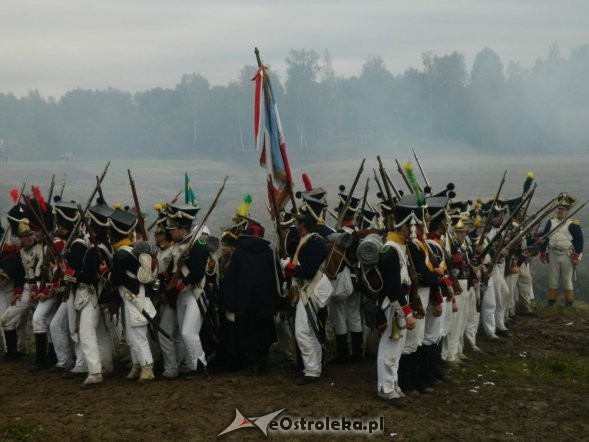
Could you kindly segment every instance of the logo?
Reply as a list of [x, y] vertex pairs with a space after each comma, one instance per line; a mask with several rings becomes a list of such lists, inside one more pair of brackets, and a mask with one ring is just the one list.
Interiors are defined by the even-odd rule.
[[257, 417], [252, 417], [248, 418], [244, 417], [242, 413], [236, 408], [235, 411], [236, 415], [234, 420], [227, 428], [217, 435], [218, 436], [232, 432], [239, 429], [256, 427], [260, 429], [266, 437], [267, 436], [268, 426], [273, 419], [285, 410], [285, 408], [268, 414], [263, 416]]
[[257, 417], [246, 417], [237, 409], [235, 409], [235, 417], [232, 423], [220, 433], [216, 436], [220, 436], [244, 428], [257, 428], [267, 437], [269, 431], [287, 434], [306, 434], [310, 433], [317, 434], [323, 434], [327, 433], [334, 434], [340, 433], [371, 434], [377, 431], [384, 434], [384, 417], [381, 417], [365, 420], [350, 418], [344, 416], [340, 417], [327, 417], [313, 418], [284, 415], [279, 418], [277, 417], [287, 409], [285, 408]]

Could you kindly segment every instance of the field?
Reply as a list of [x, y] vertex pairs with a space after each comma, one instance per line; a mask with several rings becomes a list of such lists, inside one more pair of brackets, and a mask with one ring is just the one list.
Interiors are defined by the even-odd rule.
[[[0, 364], [0, 440], [174, 440], [211, 440], [233, 422], [236, 407], [246, 417], [259, 416], [285, 408], [283, 415], [313, 419], [345, 417], [359, 419], [383, 419], [385, 429], [375, 437], [391, 440], [580, 440], [589, 432], [589, 306], [578, 301], [572, 309], [544, 307], [546, 268], [536, 260], [533, 264], [536, 316], [522, 317], [510, 327], [513, 335], [497, 344], [480, 340], [484, 355], [468, 353], [469, 363], [449, 371], [453, 382], [440, 385], [433, 394], [412, 399], [406, 408], [397, 408], [376, 399], [376, 372], [374, 360], [347, 366], [327, 365], [320, 383], [302, 387], [295, 385], [296, 371], [284, 365], [280, 356], [274, 351], [269, 374], [259, 377], [213, 372], [207, 379], [167, 381], [160, 379], [144, 387], [123, 380], [127, 367], [120, 363], [114, 375], [93, 391], [80, 390], [78, 380], [62, 380], [58, 375], [45, 372], [29, 374], [27, 361]], [[111, 164], [103, 189], [108, 203], [132, 204], [126, 169], [132, 169], [144, 213], [153, 218], [152, 204], [172, 198], [182, 188], [186, 171], [205, 209], [226, 174], [231, 179], [208, 225], [214, 234], [220, 234], [247, 191], [254, 197], [250, 215], [266, 224], [269, 240], [274, 237], [264, 204], [264, 171], [257, 166], [201, 161], [116, 161]], [[438, 160], [421, 155], [435, 189], [442, 189], [448, 181], [456, 183], [458, 198], [492, 197], [504, 170], [509, 169], [503, 195], [510, 197], [519, 194], [527, 171], [534, 171], [539, 185], [530, 213], [563, 189], [583, 200], [587, 198], [585, 173], [589, 164], [589, 156], [561, 158], [533, 157], [506, 158], [459, 155]], [[107, 162], [75, 162], [65, 163], [16, 163], [0, 166], [0, 211], [3, 215], [10, 206], [8, 189], [20, 186], [25, 175], [30, 182], [47, 188], [52, 173], [56, 173], [56, 191], [66, 173], [64, 197], [85, 203], [97, 176]], [[333, 207], [338, 184], [350, 186], [360, 158], [310, 164], [295, 171], [297, 183], [303, 169], [316, 184], [326, 188]], [[574, 296], [589, 302], [589, 294], [582, 289], [589, 283], [587, 262], [580, 263]], [[222, 436], [229, 440], [265, 438], [258, 428], [247, 428]], [[282, 437], [286, 440], [317, 439], [303, 434], [280, 435], [272, 432], [269, 437]], [[577, 215], [587, 233], [589, 211], [587, 207]], [[384, 160], [399, 188], [401, 183], [390, 158]], [[363, 181], [377, 161], [368, 157]]]

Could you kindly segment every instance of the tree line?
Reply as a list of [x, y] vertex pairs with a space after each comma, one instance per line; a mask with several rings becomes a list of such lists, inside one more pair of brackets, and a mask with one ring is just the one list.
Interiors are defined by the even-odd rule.
[[[461, 143], [483, 152], [540, 153], [566, 151], [587, 152], [589, 95], [589, 45], [575, 48], [566, 59], [555, 45], [529, 69], [514, 61], [505, 64], [491, 48], [481, 49], [469, 70], [461, 53], [438, 55], [428, 52], [423, 54], [421, 68], [407, 68], [402, 74], [392, 75], [379, 55], [368, 57], [358, 76], [342, 77], [335, 73], [328, 50], [320, 54], [314, 50], [291, 50], [286, 59], [286, 77], [283, 81], [270, 71], [289, 151], [302, 150], [312, 152], [374, 148], [413, 140], [429, 140], [435, 148], [436, 143]], [[4, 154], [16, 159], [54, 159], [70, 153], [79, 158], [126, 157], [201, 157], [239, 160], [253, 150], [253, 86], [251, 79], [257, 68], [253, 65], [243, 66], [238, 79], [222, 86], [213, 86], [200, 74], [185, 74], [174, 88], [159, 88], [133, 93], [117, 90], [70, 90], [59, 99], [43, 97], [36, 89], [20, 99], [11, 93], [0, 93], [0, 137]]]

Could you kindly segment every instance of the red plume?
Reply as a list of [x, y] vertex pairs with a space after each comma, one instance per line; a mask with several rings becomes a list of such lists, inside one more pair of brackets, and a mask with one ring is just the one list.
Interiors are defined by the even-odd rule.
[[305, 188], [306, 191], [309, 191], [313, 189], [309, 176], [305, 173], [303, 173], [302, 176], [302, 178]]
[[19, 198], [20, 200], [20, 190], [16, 188], [9, 190], [9, 193], [15, 205], [16, 203], [17, 205]]
[[48, 209], [47, 204], [43, 195], [39, 187], [34, 185], [32, 186], [32, 190], [35, 200], [37, 201], [42, 212], [47, 212]]

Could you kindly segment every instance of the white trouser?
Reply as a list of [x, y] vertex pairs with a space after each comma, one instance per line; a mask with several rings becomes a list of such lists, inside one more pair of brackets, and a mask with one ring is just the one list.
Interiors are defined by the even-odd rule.
[[87, 372], [86, 364], [80, 343], [79, 334], [79, 324], [80, 320], [79, 315], [74, 306], [75, 297], [73, 292], [71, 289], [66, 302], [67, 305], [68, 323], [70, 335], [74, 343], [74, 351], [76, 359], [75, 365], [72, 372], [83, 373]]
[[480, 319], [482, 323], [484, 333], [488, 336], [495, 336], [496, 330], [495, 317], [496, 305], [495, 286], [493, 282], [493, 274], [491, 274], [485, 291], [481, 294], [482, 298], [480, 312]]
[[203, 322], [203, 318], [198, 306], [195, 294], [189, 290], [185, 290], [178, 295], [176, 310], [178, 323], [186, 351], [186, 356], [185, 360], [190, 371], [196, 370], [199, 360], [205, 367], [207, 364], [205, 355], [199, 335]]
[[132, 306], [131, 302], [123, 297], [124, 301], [125, 327], [126, 338], [129, 345], [132, 363], [142, 366], [153, 364], [153, 360], [147, 335], [147, 325], [132, 325], [131, 310]]
[[101, 317], [101, 313], [94, 288], [85, 284], [80, 284], [76, 296], [82, 298], [87, 298], [86, 302], [79, 307], [79, 332], [80, 346], [89, 374], [98, 374], [103, 372], [101, 371], [110, 372], [113, 370], [113, 348], [111, 335], [104, 321]]
[[[460, 351], [460, 341], [463, 334], [466, 321], [466, 299], [468, 295], [467, 284], [468, 286], [467, 280], [458, 280], [459, 284], [462, 290], [461, 294], [455, 296], [456, 305], [458, 310], [452, 314], [452, 320], [450, 328], [443, 342], [442, 354], [442, 358], [447, 361], [455, 361]], [[450, 306], [449, 310], [452, 310]]]
[[311, 377], [320, 377], [322, 370], [322, 351], [321, 344], [317, 338], [311, 326], [305, 307], [301, 298], [299, 298], [296, 308], [295, 319], [295, 335], [300, 351], [304, 366], [304, 375]]
[[183, 358], [185, 353], [184, 344], [179, 332], [178, 321], [176, 310], [168, 305], [163, 305], [160, 310], [160, 321], [159, 326], [171, 336], [176, 339], [176, 342], [171, 341], [160, 333], [158, 333], [158, 337], [164, 364], [164, 370], [169, 372], [178, 373], [178, 364]]
[[517, 281], [519, 274], [517, 273], [509, 273], [505, 278], [505, 280], [508, 290], [507, 294], [506, 307], [504, 311], [504, 319], [507, 319], [515, 314], [515, 303], [517, 295]]
[[558, 290], [559, 286], [559, 278], [561, 282], [564, 290], [573, 290], [573, 270], [574, 268], [569, 252], [558, 252], [553, 249], [549, 249], [549, 288]]
[[518, 301], [521, 307], [525, 311], [530, 311], [531, 309], [530, 305], [533, 298], [532, 285], [532, 277], [530, 271], [530, 266], [527, 261], [520, 266], [519, 271], [517, 282], [517, 287]]
[[3, 329], [7, 331], [21, 330], [22, 323], [27, 321], [29, 313], [32, 308], [31, 304], [29, 302], [29, 284], [25, 283], [23, 290], [23, 292], [20, 297], [15, 303], [14, 305], [10, 305], [5, 311], [0, 320]]
[[57, 306], [57, 297], [51, 297], [42, 302], [40, 301], [38, 302], [33, 314], [32, 323], [33, 333], [46, 333], [48, 332], [52, 317], [56, 310]]
[[476, 336], [478, 331], [480, 319], [480, 314], [477, 310], [477, 302], [480, 296], [478, 284], [477, 286], [470, 287], [468, 300], [465, 304], [466, 315], [464, 336], [471, 346], [472, 347], [476, 347]]
[[508, 288], [504, 278], [505, 260], [495, 266], [492, 279], [494, 287], [495, 301], [495, 325], [497, 330], [507, 330], [504, 321], [507, 299]]
[[442, 302], [442, 307], [443, 311], [441, 316], [434, 316], [433, 313], [434, 306], [433, 303], [429, 303], [426, 311], [424, 336], [423, 340], [422, 345], [430, 345], [437, 344], [441, 336], [442, 320], [444, 316], [444, 312], [447, 303], [446, 303], [445, 298]]
[[[12, 280], [7, 281], [0, 281], [0, 319], [8, 307], [10, 303], [13, 294], [14, 284]], [[0, 339], [2, 344], [2, 348], [6, 349], [5, 337], [3, 333], [0, 333]]]
[[[414, 329], [410, 330], [405, 329], [403, 332], [406, 336], [405, 345], [404, 344], [403, 354], [410, 354], [417, 351], [418, 347], [422, 345], [424, 339], [426, 319], [422, 318], [423, 319], [416, 319]], [[430, 287], [418, 287], [418, 295], [421, 301], [423, 307], [426, 312], [428, 308]]]
[[[390, 304], [384, 311], [387, 318], [387, 326], [380, 338], [377, 359], [377, 374], [378, 380], [377, 389], [379, 396], [388, 399], [396, 398], [400, 397], [397, 386], [398, 382], [398, 368], [400, 359], [405, 345], [406, 335], [405, 330], [402, 330], [400, 339], [392, 339], [391, 335], [393, 320], [397, 320], [400, 327], [405, 327], [405, 318], [397, 301], [393, 304]], [[397, 312], [396, 319], [394, 314], [395, 308]]]
[[443, 311], [440, 326], [441, 326], [440, 333], [440, 339], [444, 338], [448, 333], [451, 327], [452, 322], [454, 314], [453, 311], [453, 305], [452, 300], [444, 300], [443, 305]]
[[335, 335], [346, 335], [348, 332], [359, 333], [363, 331], [361, 312], [360, 308], [361, 300], [361, 295], [358, 290], [354, 290], [348, 297], [342, 299], [331, 296], [328, 302], [329, 315], [333, 324]]
[[67, 302], [60, 302], [56, 312], [50, 324], [50, 332], [57, 359], [57, 367], [65, 367], [73, 363], [74, 359], [73, 350], [73, 342], [71, 341], [68, 320], [68, 313]]

